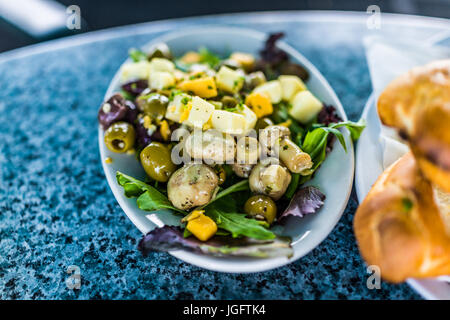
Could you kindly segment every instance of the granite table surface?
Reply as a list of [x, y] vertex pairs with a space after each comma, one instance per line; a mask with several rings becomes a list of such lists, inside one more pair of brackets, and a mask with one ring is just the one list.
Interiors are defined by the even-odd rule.
[[[166, 253], [153, 253], [144, 259], [136, 247], [141, 234], [122, 211], [109, 188], [102, 169], [97, 142], [97, 111], [112, 77], [127, 55], [128, 48], [141, 46], [159, 35], [188, 26], [215, 24], [241, 26], [265, 32], [284, 31], [288, 42], [305, 56], [322, 72], [336, 92], [351, 120], [358, 120], [372, 90], [362, 40], [367, 35], [378, 34], [390, 37], [412, 37], [425, 40], [450, 27], [448, 20], [386, 15], [382, 16], [380, 29], [369, 29], [366, 24], [368, 15], [364, 13], [314, 12], [273, 12], [211, 16], [154, 22], [79, 35], [9, 52], [0, 56], [0, 299], [421, 299], [407, 284], [393, 285], [383, 282], [380, 289], [368, 289], [366, 268], [358, 252], [351, 224], [358, 203], [354, 190], [342, 218], [326, 240], [304, 257], [286, 266], [267, 272], [251, 274], [228, 274], [209, 271], [187, 264]], [[79, 267], [82, 286], [78, 289], [70, 289], [66, 284], [68, 267], [74, 265]]]

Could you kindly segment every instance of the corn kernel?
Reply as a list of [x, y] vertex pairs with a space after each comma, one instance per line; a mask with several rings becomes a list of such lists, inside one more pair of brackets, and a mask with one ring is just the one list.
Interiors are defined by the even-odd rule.
[[164, 140], [167, 141], [168, 141], [171, 133], [168, 122], [165, 120], [163, 120], [160, 125], [160, 133]]
[[144, 128], [149, 129], [150, 129], [150, 127], [152, 123], [152, 121], [149, 115], [145, 115], [143, 118], [143, 124]]

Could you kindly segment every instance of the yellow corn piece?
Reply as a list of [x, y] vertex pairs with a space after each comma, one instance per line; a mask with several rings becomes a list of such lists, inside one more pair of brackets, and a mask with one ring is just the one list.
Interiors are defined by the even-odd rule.
[[188, 104], [184, 106], [184, 110], [180, 116], [180, 118], [179, 122], [181, 123], [188, 119], [190, 111], [191, 111], [192, 107], [192, 102], [189, 102]]
[[144, 122], [143, 123], [144, 128], [149, 129], [151, 127], [152, 123], [152, 121], [149, 115], [145, 115], [143, 118]]
[[196, 210], [191, 213], [187, 219], [188, 221], [186, 228], [189, 231], [197, 238], [202, 241], [206, 241], [212, 237], [217, 231], [217, 226], [215, 222], [209, 217], [203, 214], [203, 210]]
[[217, 96], [217, 90], [215, 82], [213, 77], [204, 77], [206, 78], [201, 78], [183, 81], [178, 86], [178, 88], [184, 91], [191, 92], [200, 97], [205, 98], [209, 98]]
[[171, 132], [169, 126], [168, 122], [165, 120], [163, 120], [160, 125], [160, 133], [164, 140], [164, 141], [168, 141], [170, 137]]
[[269, 96], [263, 93], [254, 92], [247, 96], [246, 101], [245, 101], [247, 106], [249, 106], [256, 115], [259, 118], [264, 117], [263, 116], [272, 114], [273, 110], [273, 107]]

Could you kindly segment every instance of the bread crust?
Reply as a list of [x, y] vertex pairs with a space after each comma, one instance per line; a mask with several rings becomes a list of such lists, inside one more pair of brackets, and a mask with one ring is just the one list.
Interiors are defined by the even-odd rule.
[[380, 267], [382, 279], [396, 283], [404, 281], [408, 278], [423, 278], [450, 274], [450, 236], [447, 231], [440, 207], [436, 202], [435, 194], [431, 183], [424, 177], [419, 166], [412, 153], [410, 151], [387, 169], [378, 179], [365, 199], [361, 204], [356, 212], [354, 222], [354, 228], [360, 252], [363, 257], [369, 265], [376, 265]]
[[380, 96], [377, 103], [379, 116], [383, 124], [399, 129], [399, 135], [407, 140], [413, 152], [424, 175], [444, 190], [450, 193], [450, 59], [433, 62], [422, 67], [418, 67], [399, 77], [389, 84]]

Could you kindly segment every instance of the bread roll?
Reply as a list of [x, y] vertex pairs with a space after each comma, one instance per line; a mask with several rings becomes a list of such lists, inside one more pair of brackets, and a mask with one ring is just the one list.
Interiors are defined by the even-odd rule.
[[360, 251], [363, 257], [369, 265], [376, 265], [380, 267], [382, 279], [395, 283], [404, 281], [408, 278], [418, 278], [431, 277], [450, 274], [450, 195], [438, 189], [433, 188], [431, 183], [423, 175], [412, 153], [408, 152], [386, 170], [378, 179], [369, 193], [356, 212], [354, 223], [354, 228]]
[[381, 120], [384, 124], [398, 129], [400, 134], [408, 143], [417, 160], [419, 166], [426, 177], [445, 191], [450, 192], [450, 60], [443, 60], [434, 62], [422, 67], [418, 67], [401, 76], [388, 85], [378, 100], [378, 112]]

